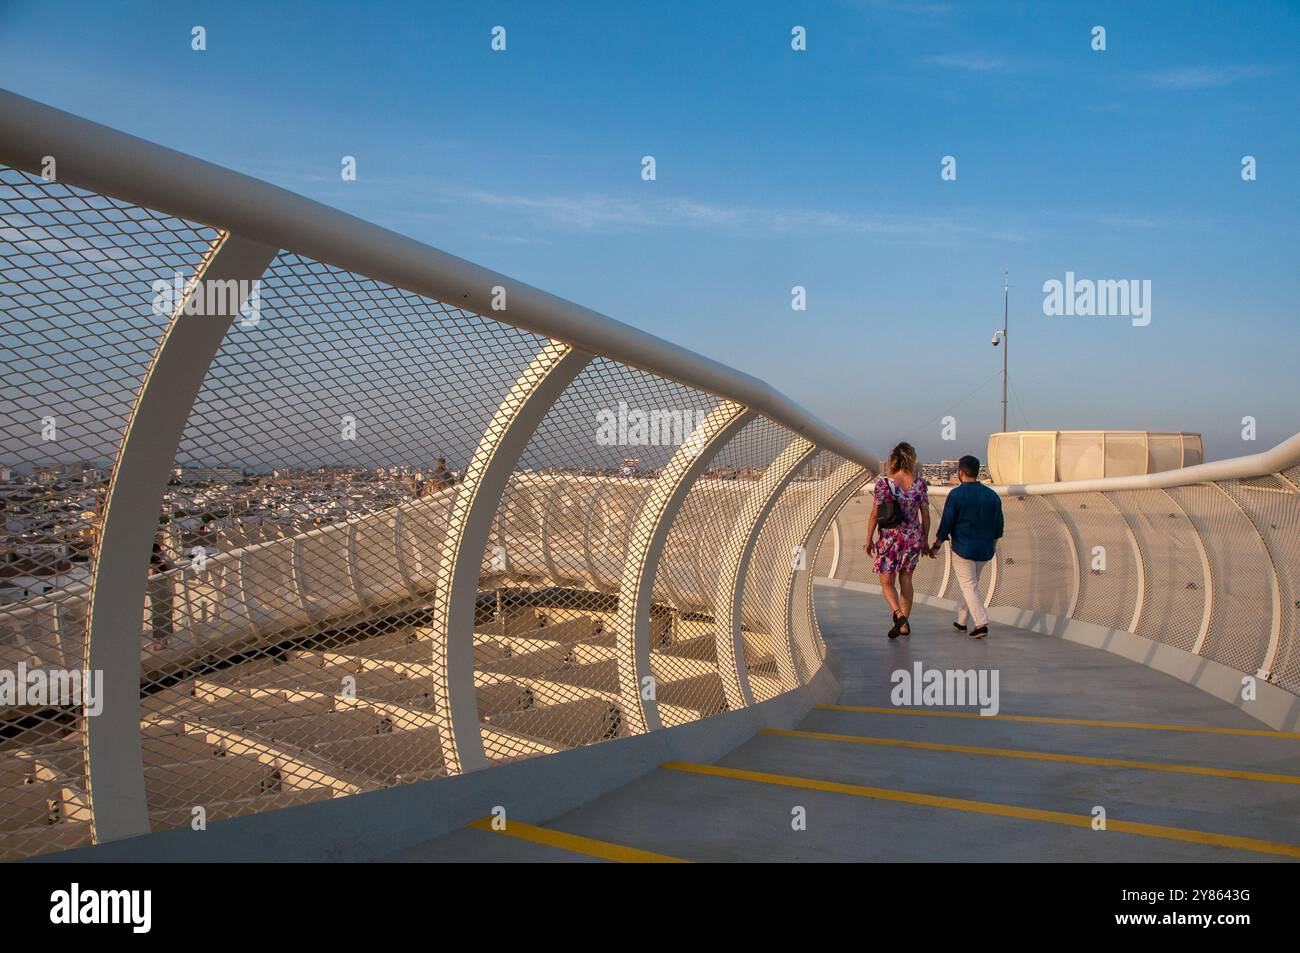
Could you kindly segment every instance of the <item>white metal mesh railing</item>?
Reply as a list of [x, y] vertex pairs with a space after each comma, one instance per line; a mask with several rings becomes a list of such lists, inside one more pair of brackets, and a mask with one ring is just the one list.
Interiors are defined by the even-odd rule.
[[[230, 234], [10, 167], [0, 167], [0, 283], [6, 335], [3, 469], [6, 598], [0, 606], [0, 668], [82, 672], [93, 658], [109, 660], [100, 695], [0, 705], [0, 860], [131, 834], [194, 825], [441, 776], [695, 720], [794, 690], [821, 667], [805, 564], [790, 559], [848, 478], [865, 470], [827, 451], [806, 462], [815, 447], [777, 419], [735, 402], [710, 367], [666, 374], [570, 347], [513, 315], [484, 313], [286, 248], [244, 276]], [[194, 399], [175, 434], [141, 432], [149, 411], [176, 399], [175, 375], [193, 384]], [[210, 293], [223, 269], [249, 281], [215, 311], [185, 308]], [[134, 562], [138, 589], [95, 587], [100, 563]], [[92, 621], [123, 605], [140, 630], [125, 640]], [[111, 713], [137, 710], [124, 732], [93, 732], [99, 702]], [[208, 356], [184, 337], [198, 322], [224, 322]], [[153, 549], [133, 550], [116, 509]]]
[[0, 563], [0, 674], [12, 696], [0, 700], [0, 858], [89, 843], [81, 709], [66, 698], [43, 698], [37, 680], [79, 671], [84, 648], [87, 595], [96, 564], [99, 521], [116, 448], [131, 412], [131, 403], [169, 319], [150, 307], [153, 284], [196, 269], [217, 234], [212, 229], [0, 166], [0, 326], [5, 342], [0, 364], [0, 487], [4, 508]]
[[[1300, 499], [1294, 464], [1255, 476], [1203, 481], [1166, 473], [1165, 486], [1142, 488], [1118, 480], [1113, 490], [1102, 481], [997, 489], [1003, 496], [1005, 531], [991, 572], [985, 574], [985, 595], [991, 607], [1007, 606], [1129, 632], [1264, 679], [1292, 693], [1300, 693]], [[869, 494], [849, 499], [836, 515], [833, 542], [821, 555], [818, 574], [870, 582], [870, 564], [861, 552], [870, 508]], [[937, 580], [948, 556], [946, 546], [943, 557], [917, 576], [916, 591], [953, 600], [961, 598], [950, 572], [942, 591]], [[946, 488], [931, 488], [934, 520], [941, 512]]]
[[805, 610], [798, 615], [801, 621], [787, 626], [788, 604], [795, 595], [790, 586], [794, 579], [789, 569], [801, 570], [811, 564], [809, 529], [828, 506], [852, 468], [834, 453], [819, 451], [801, 465], [765, 520], [755, 545], [751, 568], [745, 578], [742, 616], [749, 630], [764, 637], [772, 647], [767, 677], [753, 678], [766, 660], [746, 647], [746, 658], [755, 698], [765, 700], [793, 687], [815, 670], [825, 653], [818, 648], [813, 629], [801, 623], [812, 614]]
[[[0, 611], [0, 689], [31, 669], [94, 678], [95, 693], [23, 691], [0, 699], [0, 860], [423, 781], [713, 717], [793, 691], [817, 678], [826, 656], [813, 609], [812, 566], [844, 577], [862, 573], [860, 485], [879, 465], [869, 452], [753, 379], [558, 299], [279, 190], [0, 92], [0, 294], [6, 338], [0, 485], [5, 511]], [[1275, 471], [1161, 489], [1121, 487], [1008, 499], [1008, 535], [988, 585], [992, 601], [1121, 627], [1300, 689], [1296, 607], [1296, 460]], [[918, 590], [951, 597], [955, 585], [943, 561], [923, 562]], [[41, 179], [39, 158], [55, 149], [67, 182]], [[1106, 549], [1107, 569], [1090, 570], [1096, 546]], [[1268, 622], [1240, 625], [1247, 605]]]

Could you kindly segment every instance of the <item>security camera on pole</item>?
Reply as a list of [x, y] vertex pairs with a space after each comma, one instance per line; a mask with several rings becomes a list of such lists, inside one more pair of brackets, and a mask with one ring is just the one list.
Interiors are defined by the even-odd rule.
[[1008, 333], [1008, 297], [1009, 289], [1008, 272], [1004, 271], [1004, 327], [994, 332], [991, 344], [997, 348], [1001, 342], [1003, 346], [1002, 421], [1001, 432], [1007, 432], [1007, 407], [1008, 385], [1007, 369]]

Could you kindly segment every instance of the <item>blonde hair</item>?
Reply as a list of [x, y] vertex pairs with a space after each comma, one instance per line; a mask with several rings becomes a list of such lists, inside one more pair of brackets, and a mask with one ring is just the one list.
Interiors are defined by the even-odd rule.
[[900, 471], [905, 471], [915, 476], [917, 459], [916, 451], [908, 442], [900, 442], [891, 450], [887, 462], [887, 472], [891, 474]]

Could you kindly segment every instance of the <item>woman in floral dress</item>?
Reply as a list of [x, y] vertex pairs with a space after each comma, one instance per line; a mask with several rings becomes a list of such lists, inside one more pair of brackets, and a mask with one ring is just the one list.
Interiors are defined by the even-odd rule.
[[[876, 481], [873, 505], [868, 524], [866, 552], [874, 557], [873, 572], [878, 575], [882, 591], [893, 614], [893, 625], [887, 634], [890, 639], [911, 634], [908, 619], [913, 602], [913, 574], [920, 556], [929, 552], [930, 517], [926, 482], [916, 476], [917, 458], [915, 448], [902, 441], [890, 453], [885, 469], [887, 474]], [[878, 510], [882, 503], [891, 499], [897, 502], [903, 514], [903, 521], [892, 528], [880, 528], [876, 539]]]

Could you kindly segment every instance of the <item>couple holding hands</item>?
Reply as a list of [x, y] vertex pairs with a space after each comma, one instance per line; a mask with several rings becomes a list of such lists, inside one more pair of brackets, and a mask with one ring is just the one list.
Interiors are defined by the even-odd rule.
[[976, 624], [970, 638], [981, 639], [988, 635], [988, 616], [978, 585], [983, 566], [995, 556], [996, 540], [1003, 535], [1003, 517], [999, 494], [978, 481], [980, 461], [972, 455], [962, 456], [958, 466], [960, 484], [949, 492], [933, 544], [928, 543], [931, 524], [927, 483], [916, 475], [917, 457], [914, 447], [902, 441], [889, 454], [884, 474], [876, 482], [864, 550], [874, 558], [873, 571], [879, 578], [881, 589], [893, 613], [893, 625], [887, 634], [890, 639], [911, 634], [909, 617], [913, 602], [913, 575], [921, 555], [935, 559], [944, 541], [951, 541], [953, 570], [963, 595], [953, 627], [965, 634], [968, 618]]

